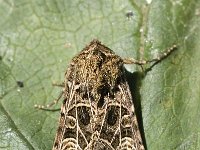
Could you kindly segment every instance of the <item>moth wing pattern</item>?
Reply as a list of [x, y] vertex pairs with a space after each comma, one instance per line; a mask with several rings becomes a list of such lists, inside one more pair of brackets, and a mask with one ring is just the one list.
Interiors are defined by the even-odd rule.
[[76, 57], [75, 56], [65, 74], [65, 77], [63, 93], [64, 100], [61, 109], [59, 124], [53, 147], [53, 150], [144, 150], [144, 149], [135, 113], [134, 106], [130, 92], [129, 86], [128, 86], [124, 72], [123, 60], [107, 47], [103, 45], [97, 40], [93, 40], [90, 44], [83, 49]]

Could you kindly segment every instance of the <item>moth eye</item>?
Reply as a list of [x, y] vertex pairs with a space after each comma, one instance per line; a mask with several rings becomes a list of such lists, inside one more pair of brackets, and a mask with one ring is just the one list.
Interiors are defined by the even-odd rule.
[[74, 128], [75, 128], [76, 124], [76, 119], [75, 118], [71, 116], [67, 116], [66, 119], [65, 124], [66, 122], [66, 127], [71, 129]]
[[88, 125], [90, 122], [90, 116], [88, 108], [85, 106], [81, 106], [83, 107], [78, 107], [78, 115], [79, 121], [85, 125]]
[[116, 121], [117, 123], [118, 114], [115, 108], [112, 108], [108, 111], [107, 116], [107, 123], [112, 126], [115, 125]]
[[124, 115], [122, 118], [122, 119], [121, 123], [124, 128], [132, 127], [131, 126], [131, 119], [129, 115]]

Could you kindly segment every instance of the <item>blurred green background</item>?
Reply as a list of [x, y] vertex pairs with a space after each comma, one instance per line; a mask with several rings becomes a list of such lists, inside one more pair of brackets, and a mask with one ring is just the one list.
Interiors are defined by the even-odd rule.
[[[65, 71], [71, 59], [89, 43], [92, 39], [96, 38], [114, 51], [123, 58], [127, 58], [148, 59], [152, 58], [174, 44], [179, 44], [179, 48], [166, 59], [157, 65], [141, 80], [141, 84], [139, 88], [142, 119], [145, 139], [148, 150], [192, 150], [200, 149], [200, 66], [200, 25], [200, 1], [196, 0], [168, 0], [162, 1], [142, 0], [100, 0], [96, 1], [82, 0], [0, 0], [0, 110], [0, 149], [5, 150], [30, 150], [34, 149], [39, 150], [48, 150], [52, 148], [53, 143], [58, 123], [59, 115], [59, 111], [54, 112], [44, 111], [34, 109], [34, 104], [46, 104], [50, 102], [59, 95], [61, 88], [51, 86], [55, 82], [59, 83], [63, 81]], [[135, 72], [142, 71], [140, 67], [133, 65], [126, 65], [127, 69], [131, 72]], [[17, 81], [23, 81], [24, 87], [17, 86]], [[59, 104], [54, 107], [59, 108], [61, 104]]]

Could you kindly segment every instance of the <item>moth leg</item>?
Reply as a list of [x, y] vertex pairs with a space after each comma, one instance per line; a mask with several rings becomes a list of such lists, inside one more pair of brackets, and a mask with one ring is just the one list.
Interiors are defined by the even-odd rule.
[[141, 65], [141, 66], [146, 64], [154, 62], [154, 64], [156, 64], [161, 61], [168, 56], [175, 50], [177, 49], [177, 45], [173, 45], [173, 46], [169, 48], [166, 50], [165, 51], [165, 52], [161, 54], [157, 57], [150, 60], [136, 60], [131, 58], [130, 60], [130, 58], [124, 59], [123, 58], [124, 64], [134, 64]]
[[43, 105], [39, 105], [35, 104], [34, 107], [39, 109], [48, 110], [48, 108], [49, 108], [58, 103], [59, 100], [61, 99], [64, 92], [63, 91], [59, 94], [58, 98], [53, 101], [45, 106]]
[[62, 87], [64, 87], [64, 82], [60, 83], [52, 83], [53, 86]]

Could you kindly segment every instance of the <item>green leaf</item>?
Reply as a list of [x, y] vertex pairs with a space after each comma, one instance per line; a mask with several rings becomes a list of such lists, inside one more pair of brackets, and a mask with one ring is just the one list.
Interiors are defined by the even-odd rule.
[[[53, 82], [61, 83], [64, 79], [64, 74], [71, 59], [93, 39], [97, 38], [123, 58], [131, 57], [139, 59], [150, 59], [160, 53], [174, 44], [178, 44], [179, 48], [163, 61], [155, 66], [141, 79], [137, 78], [138, 86], [133, 79], [132, 83], [140, 91], [132, 91], [141, 104], [141, 110], [136, 109], [141, 112], [140, 123], [144, 130], [143, 135], [148, 150], [163, 149], [163, 150], [180, 149], [195, 150], [200, 148], [200, 141], [198, 137], [200, 132], [199, 109], [200, 87], [200, 60], [199, 45], [200, 37], [200, 1], [196, 0], [191, 1], [185, 0], [167, 1], [153, 1], [149, 0], [143, 1], [130, 1], [118, 0], [114, 1], [66, 0], [34, 0], [30, 1], [22, 0], [1, 0], [0, 5], [0, 117], [0, 149], [10, 150], [17, 149], [23, 150], [34, 149], [48, 150], [52, 148], [53, 142], [58, 124], [59, 115], [59, 111], [55, 112], [38, 110], [34, 108], [34, 104], [47, 104], [57, 98], [61, 89], [52, 86]], [[127, 69], [132, 72], [137, 73], [141, 71], [141, 67], [134, 65], [127, 65]], [[23, 87], [17, 86], [17, 81], [23, 82]], [[60, 109], [60, 103], [54, 107]]]

